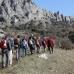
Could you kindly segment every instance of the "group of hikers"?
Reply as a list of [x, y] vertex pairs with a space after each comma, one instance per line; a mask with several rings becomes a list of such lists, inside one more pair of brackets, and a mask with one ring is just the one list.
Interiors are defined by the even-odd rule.
[[25, 32], [24, 36], [16, 35], [18, 34], [12, 35], [8, 34], [6, 35], [0, 39], [0, 45], [2, 60], [1, 58], [2, 64], [2, 68], [10, 66], [12, 66], [13, 60], [13, 55], [14, 57], [13, 53], [15, 50], [16, 60], [18, 61], [20, 57], [23, 57], [27, 55], [27, 53], [28, 55], [27, 50], [29, 50], [31, 55], [35, 52], [33, 51], [36, 51], [36, 53], [40, 53], [41, 46], [43, 50], [45, 53], [45, 49], [48, 48], [49, 52], [52, 53], [53, 53], [54, 41], [55, 39], [52, 37], [48, 37], [38, 36], [34, 36], [34, 34], [29, 35], [26, 33]]

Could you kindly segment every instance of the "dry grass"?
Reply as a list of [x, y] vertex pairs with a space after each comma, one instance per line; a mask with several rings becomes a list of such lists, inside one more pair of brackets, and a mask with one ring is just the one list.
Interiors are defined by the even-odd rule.
[[48, 59], [47, 60], [40, 58], [39, 58], [37, 54], [33, 54], [32, 56], [27, 56], [23, 58], [21, 58], [17, 64], [13, 65], [13, 67], [8, 68], [1, 70], [0, 69], [0, 74], [74, 74], [74, 50], [70, 50], [66, 51], [66, 50], [55, 49], [54, 52], [54, 54], [50, 54], [47, 52], [46, 52], [48, 55]]

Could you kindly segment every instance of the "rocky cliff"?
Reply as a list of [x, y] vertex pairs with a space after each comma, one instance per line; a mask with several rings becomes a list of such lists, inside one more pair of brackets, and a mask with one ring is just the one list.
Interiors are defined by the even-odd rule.
[[29, 28], [37, 29], [35, 28], [39, 29], [43, 29], [48, 30], [53, 26], [55, 25], [60, 26], [60, 25], [63, 26], [63, 25], [70, 26], [71, 25], [72, 26], [74, 22], [74, 17], [67, 16], [63, 16], [63, 14], [59, 14], [59, 12], [55, 13], [52, 13], [42, 9], [35, 5], [35, 3], [31, 0], [0, 0], [0, 27], [5, 26], [5, 25], [8, 26], [13, 26], [11, 27], [15, 26], [19, 27], [21, 29], [22, 28], [26, 28], [31, 29]]

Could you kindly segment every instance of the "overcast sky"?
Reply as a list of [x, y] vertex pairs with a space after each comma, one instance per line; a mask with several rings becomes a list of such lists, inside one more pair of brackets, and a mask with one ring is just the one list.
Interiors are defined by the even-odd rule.
[[55, 12], [59, 11], [61, 13], [67, 16], [74, 16], [74, 0], [32, 0], [41, 8], [47, 9], [48, 11]]

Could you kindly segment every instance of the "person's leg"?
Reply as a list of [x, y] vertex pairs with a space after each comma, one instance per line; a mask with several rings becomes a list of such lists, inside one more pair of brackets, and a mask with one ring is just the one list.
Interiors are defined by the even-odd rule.
[[19, 57], [18, 59], [18, 47], [16, 50], [16, 59], [18, 62]]
[[26, 56], [27, 47], [25, 46], [24, 45], [25, 56]]
[[25, 57], [26, 55], [27, 47], [25, 46], [23, 47], [24, 53]]
[[53, 47], [51, 47], [51, 51], [53, 54]]
[[33, 52], [32, 48], [30, 48], [31, 56], [33, 53]]
[[30, 45], [30, 50], [32, 56], [33, 53], [33, 49], [32, 45]]
[[25, 48], [23, 46], [22, 51], [22, 55], [24, 58], [25, 52]]
[[37, 46], [37, 53], [39, 53], [40, 48], [41, 47]]
[[4, 68], [4, 53], [2, 48], [2, 68]]
[[9, 58], [8, 55], [9, 53], [7, 49], [6, 50], [5, 54], [6, 56], [6, 67], [8, 67]]
[[43, 50], [44, 53], [45, 51], [45, 44], [42, 44]]
[[34, 52], [35, 54], [36, 47], [34, 44], [33, 47]]
[[13, 57], [12, 50], [10, 50], [9, 53], [9, 65], [12, 65], [12, 61]]
[[26, 52], [24, 45], [21, 49], [22, 49], [22, 57], [24, 57]]
[[49, 45], [48, 48], [48, 49], [51, 55], [51, 50]]
[[45, 51], [45, 45], [43, 47], [44, 49], [44, 53]]
[[37, 46], [37, 53], [39, 53], [38, 48]]
[[20, 58], [20, 47], [18, 47], [18, 58]]

